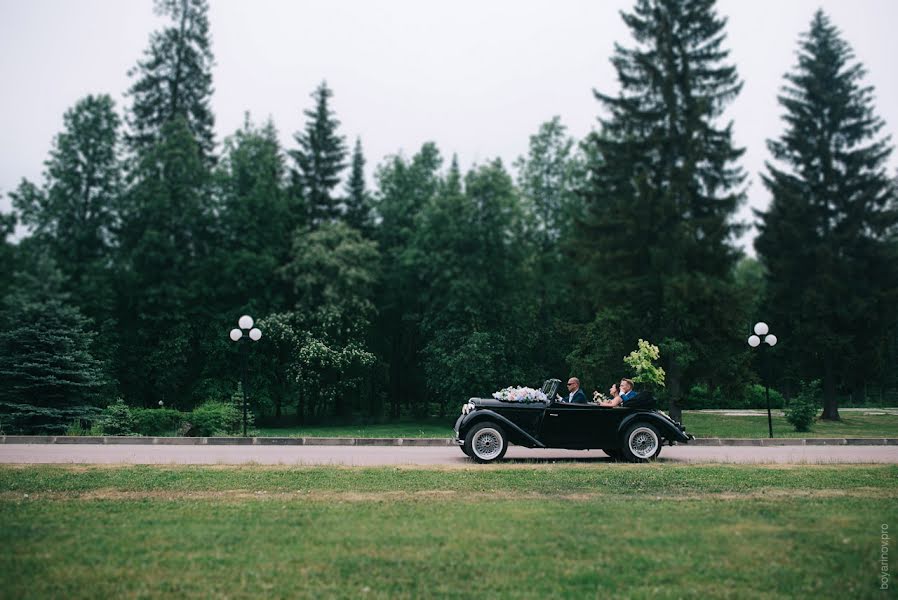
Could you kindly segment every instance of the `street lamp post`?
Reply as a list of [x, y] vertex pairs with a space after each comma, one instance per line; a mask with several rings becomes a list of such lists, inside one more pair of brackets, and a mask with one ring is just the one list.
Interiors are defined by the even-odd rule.
[[[763, 322], [759, 322], [754, 325], [754, 334], [748, 338], [748, 344], [753, 348], [759, 347], [762, 342], [761, 336], [764, 336], [763, 341], [771, 347], [775, 346], [777, 342], [776, 336], [769, 332], [768, 325]], [[773, 438], [772, 427], [772, 419], [769, 394], [769, 368], [767, 365], [769, 361], [765, 361], [763, 370], [764, 370], [766, 401], [768, 417], [769, 437]]]
[[[257, 328], [253, 327], [254, 323], [253, 318], [247, 315], [243, 315], [238, 321], [238, 327], [231, 330], [229, 336], [232, 341], [237, 342], [244, 340], [258, 341], [261, 337], [261, 331]], [[243, 436], [247, 437], [247, 358], [248, 346], [245, 342], [241, 347], [242, 386], [243, 392]], [[243, 330], [249, 330], [248, 337], [243, 335]]]

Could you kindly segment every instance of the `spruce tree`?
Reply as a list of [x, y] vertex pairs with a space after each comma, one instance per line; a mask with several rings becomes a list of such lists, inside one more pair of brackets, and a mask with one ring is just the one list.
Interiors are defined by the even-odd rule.
[[740, 350], [735, 344], [734, 296], [730, 273], [738, 254], [733, 242], [739, 228], [731, 220], [741, 198], [744, 175], [736, 163], [743, 151], [732, 144], [732, 124], [718, 124], [725, 107], [742, 88], [734, 66], [726, 62], [730, 52], [724, 48], [725, 20], [717, 15], [713, 0], [637, 0], [633, 12], [621, 14], [635, 41], [633, 47], [616, 46], [612, 60], [621, 86], [618, 96], [594, 93], [609, 114], [600, 120], [602, 129], [588, 138], [585, 150], [590, 160], [585, 221], [581, 228], [583, 263], [591, 266], [585, 286], [593, 296], [596, 309], [609, 309], [626, 324], [621, 334], [633, 348], [638, 337], [660, 342], [667, 372], [671, 410], [678, 414], [683, 385], [698, 374], [689, 365], [700, 365], [702, 375], [724, 379], [730, 376], [721, 356]]
[[6, 432], [61, 434], [75, 420], [91, 420], [99, 414], [99, 406], [108, 387], [105, 368], [92, 352], [96, 334], [87, 318], [68, 301], [68, 295], [61, 289], [64, 278], [49, 255], [35, 254], [29, 257], [27, 269], [16, 273], [12, 292], [0, 302], [0, 316], [7, 325], [0, 333], [0, 377], [3, 381], [0, 391], [0, 423]]
[[890, 247], [898, 222], [894, 191], [884, 166], [892, 149], [888, 138], [878, 135], [884, 122], [873, 113], [873, 88], [862, 85], [865, 70], [824, 12], [818, 10], [799, 44], [798, 65], [788, 74], [779, 99], [787, 126], [779, 139], [767, 141], [773, 162], [767, 164], [764, 182], [773, 197], [768, 211], [760, 212], [760, 234], [754, 244], [767, 271], [768, 306], [775, 311], [780, 339], [792, 349], [785, 365], [805, 379], [823, 379], [824, 403], [822, 419], [839, 419], [836, 391], [864, 387], [865, 379], [874, 377], [868, 367], [877, 363], [884, 369], [878, 348], [887, 348], [896, 323], [894, 300], [898, 287]]
[[212, 160], [214, 148], [214, 118], [211, 107], [213, 57], [210, 45], [207, 0], [155, 0], [155, 12], [170, 19], [171, 25], [151, 34], [149, 47], [144, 54], [144, 58], [128, 74], [136, 79], [127, 94], [133, 99], [128, 123], [131, 129], [127, 138], [133, 151], [140, 152], [158, 141], [165, 124], [178, 117], [183, 119], [207, 162]]
[[118, 354], [116, 370], [126, 396], [140, 405], [151, 405], [161, 399], [167, 404], [187, 408], [194, 402], [193, 391], [206, 367], [209, 344], [215, 344], [214, 320], [219, 318], [210, 302], [214, 295], [210, 282], [220, 282], [222, 274], [213, 260], [213, 250], [220, 239], [214, 235], [211, 175], [185, 119], [177, 118], [163, 126], [161, 140], [142, 154], [131, 175], [136, 182], [128, 193], [120, 238], [118, 273], [118, 320], [120, 324], [121, 346], [129, 350]]
[[370, 196], [366, 188], [364, 170], [365, 162], [360, 138], [357, 137], [351, 160], [350, 176], [346, 184], [345, 217], [346, 223], [357, 229], [364, 234], [369, 235], [373, 227]]
[[339, 122], [329, 104], [333, 93], [323, 81], [311, 96], [315, 102], [314, 108], [303, 111], [308, 120], [303, 131], [295, 134], [294, 138], [299, 147], [289, 152], [296, 164], [293, 176], [297, 197], [302, 198], [307, 210], [309, 222], [313, 227], [323, 222], [337, 220], [342, 214], [339, 200], [332, 192], [340, 180], [340, 175], [345, 168], [346, 150], [344, 138], [337, 133]]

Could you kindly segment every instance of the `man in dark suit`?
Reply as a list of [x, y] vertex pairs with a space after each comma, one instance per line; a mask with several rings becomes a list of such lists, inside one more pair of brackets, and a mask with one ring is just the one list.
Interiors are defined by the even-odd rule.
[[580, 388], [580, 383], [579, 378], [573, 377], [568, 380], [567, 386], [569, 393], [568, 397], [563, 399], [564, 402], [586, 404], [587, 400], [585, 394]]

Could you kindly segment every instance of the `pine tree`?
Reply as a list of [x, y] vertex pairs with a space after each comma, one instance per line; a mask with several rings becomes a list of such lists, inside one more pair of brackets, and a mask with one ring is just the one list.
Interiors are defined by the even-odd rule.
[[370, 234], [373, 226], [372, 215], [371, 199], [366, 187], [364, 169], [365, 163], [360, 138], [357, 137], [352, 156], [350, 175], [346, 185], [345, 214], [345, 222], [366, 235]]
[[731, 219], [742, 196], [743, 171], [734, 163], [744, 151], [733, 146], [731, 123], [721, 127], [717, 123], [727, 105], [742, 88], [734, 66], [725, 63], [729, 53], [723, 46], [725, 21], [716, 14], [713, 0], [637, 0], [634, 11], [622, 15], [636, 42], [632, 49], [617, 45], [612, 60], [622, 88], [618, 96], [594, 93], [610, 114], [601, 120], [602, 130], [588, 138], [585, 149], [590, 159], [586, 222], [581, 226], [583, 262], [592, 268], [586, 285], [594, 294], [596, 308], [611, 309], [618, 319], [625, 312], [626, 331], [620, 334], [631, 339], [631, 348], [639, 337], [660, 341], [667, 371], [671, 410], [677, 414], [683, 379], [697, 374], [688, 370], [690, 363], [701, 366], [702, 374], [727, 378], [720, 356], [738, 351], [731, 336], [738, 326], [731, 309], [735, 301], [730, 277], [738, 253], [733, 244], [738, 228]]
[[862, 85], [865, 70], [823, 11], [817, 11], [806, 34], [800, 40], [797, 66], [787, 76], [779, 101], [785, 111], [786, 128], [780, 139], [767, 141], [774, 164], [768, 163], [764, 181], [773, 198], [768, 211], [758, 213], [762, 220], [755, 246], [767, 270], [768, 306], [775, 310], [782, 342], [793, 349], [787, 365], [807, 379], [822, 378], [824, 391], [823, 419], [839, 419], [836, 391], [842, 386], [863, 386], [870, 365], [880, 361], [867, 350], [887, 346], [882, 334], [895, 331], [894, 300], [898, 285], [888, 243], [898, 227], [895, 193], [884, 167], [892, 149], [888, 137], [877, 137], [884, 123], [873, 112], [873, 89]]
[[310, 225], [316, 226], [322, 222], [335, 220], [342, 215], [339, 199], [331, 194], [340, 180], [340, 174], [345, 168], [346, 149], [344, 138], [336, 133], [340, 123], [329, 105], [333, 93], [328, 87], [326, 82], [322, 82], [312, 95], [316, 106], [303, 112], [308, 118], [304, 131], [296, 133], [294, 138], [299, 147], [288, 152], [298, 167], [292, 172], [297, 195], [305, 204]]
[[128, 75], [137, 78], [128, 92], [133, 101], [128, 122], [131, 129], [128, 138], [132, 151], [141, 152], [158, 141], [165, 124], [176, 118], [183, 118], [207, 162], [212, 162], [214, 149], [214, 118], [211, 107], [213, 57], [209, 37], [208, 5], [206, 0], [155, 0], [155, 13], [171, 18], [171, 25], [152, 34], [144, 57]]

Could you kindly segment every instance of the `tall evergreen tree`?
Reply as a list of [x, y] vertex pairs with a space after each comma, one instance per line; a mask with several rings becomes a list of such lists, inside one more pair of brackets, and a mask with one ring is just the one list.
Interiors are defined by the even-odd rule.
[[776, 313], [781, 340], [793, 349], [788, 365], [808, 379], [822, 377], [824, 392], [823, 419], [839, 419], [836, 393], [841, 385], [862, 386], [872, 363], [883, 369], [880, 352], [869, 352], [888, 345], [877, 341], [896, 330], [895, 300], [898, 282], [889, 244], [898, 226], [895, 193], [884, 167], [892, 149], [888, 137], [878, 136], [884, 122], [873, 113], [873, 89], [862, 84], [865, 70], [823, 11], [816, 11], [809, 30], [800, 40], [797, 66], [787, 76], [779, 101], [785, 112], [786, 129], [779, 139], [767, 141], [774, 163], [768, 163], [764, 181], [773, 198], [768, 211], [758, 213], [761, 219], [756, 248], [767, 270], [768, 304]]
[[617, 317], [625, 313], [623, 336], [633, 348], [638, 336], [660, 342], [668, 376], [671, 410], [678, 415], [683, 382], [697, 375], [688, 366], [701, 364], [702, 376], [726, 378], [719, 356], [740, 350], [734, 333], [740, 329], [731, 308], [735, 301], [731, 279], [732, 268], [738, 254], [733, 242], [738, 228], [731, 220], [743, 193], [741, 186], [745, 175], [735, 163], [743, 151], [732, 144], [732, 124], [717, 125], [725, 107], [742, 88], [734, 66], [726, 63], [729, 52], [723, 47], [725, 20], [717, 16], [713, 0], [637, 0], [633, 12], [621, 14], [636, 43], [631, 49], [617, 45], [612, 59], [621, 87], [619, 95], [594, 94], [610, 114], [601, 120], [602, 131], [588, 137], [586, 150], [590, 160], [589, 185], [584, 194], [588, 211], [582, 228], [584, 261], [592, 266], [588, 285], [599, 309], [611, 309]]
[[381, 299], [376, 338], [380, 345], [379, 355], [383, 357], [388, 365], [388, 396], [392, 402], [390, 408], [391, 416], [399, 418], [402, 405], [418, 408], [424, 395], [425, 383], [420, 354], [421, 343], [422, 293], [414, 266], [405, 258], [411, 243], [421, 211], [437, 194], [442, 185], [439, 170], [443, 161], [436, 144], [428, 142], [409, 161], [400, 156], [389, 157], [377, 170], [378, 191], [375, 197], [375, 208], [379, 221], [375, 238], [382, 252], [382, 289], [377, 295]]
[[211, 174], [204, 161], [199, 147], [183, 118], [177, 118], [164, 126], [160, 141], [143, 153], [132, 175], [136, 183], [127, 194], [120, 242], [118, 319], [120, 323], [121, 343], [129, 351], [120, 353], [117, 363], [117, 373], [127, 397], [139, 404], [150, 405], [161, 399], [171, 406], [190, 407], [193, 391], [205, 367], [207, 348], [215, 344], [214, 320], [220, 318], [211, 304], [210, 279], [220, 279], [225, 274], [215, 272], [212, 260], [214, 244]]
[[118, 205], [122, 188], [121, 166], [118, 153], [120, 120], [115, 111], [112, 99], [106, 95], [84, 97], [64, 114], [64, 131], [57, 135], [45, 166], [44, 183], [39, 187], [25, 180], [11, 196], [23, 224], [29, 227], [35, 239], [53, 259], [66, 277], [66, 289], [88, 315], [98, 319], [111, 309], [107, 272], [111, 259], [111, 246], [118, 223]]
[[183, 119], [207, 162], [212, 160], [214, 148], [214, 118], [211, 108], [213, 54], [210, 45], [207, 0], [155, 0], [155, 13], [171, 18], [171, 25], [153, 33], [143, 59], [129, 72], [129, 76], [137, 78], [128, 92], [133, 102], [128, 122], [131, 129], [128, 138], [132, 149], [139, 152], [158, 141], [165, 124], [178, 117]]
[[216, 173], [216, 182], [220, 199], [217, 221], [222, 239], [221, 247], [217, 249], [226, 272], [241, 273], [240, 278], [221, 290], [227, 299], [228, 310], [248, 310], [260, 314], [284, 308], [287, 294], [276, 270], [289, 262], [293, 231], [287, 194], [285, 159], [278, 140], [276, 129], [271, 121], [261, 127], [254, 126], [247, 117], [243, 127], [225, 140], [222, 158]]
[[10, 239], [15, 232], [17, 221], [15, 213], [0, 213], [0, 299], [4, 298], [12, 287], [11, 278], [16, 269], [17, 259], [17, 249], [15, 245], [11, 243]]
[[[528, 154], [519, 158], [516, 164], [518, 171], [517, 184], [521, 194], [522, 207], [525, 212], [525, 235], [532, 241], [535, 252], [532, 262], [535, 280], [553, 285], [539, 285], [535, 293], [538, 298], [538, 319], [539, 335], [545, 339], [570, 338], [558, 329], [565, 323], [582, 320], [580, 307], [588, 298], [574, 287], [577, 261], [569, 260], [567, 254], [576, 243], [573, 238], [575, 221], [582, 213], [582, 201], [579, 194], [584, 182], [584, 164], [582, 156], [558, 116], [541, 125], [538, 132], [530, 138]], [[535, 359], [547, 374], [552, 373], [559, 377], [567, 378], [566, 355], [573, 349], [562, 343], [538, 345]]]
[[345, 215], [345, 221], [351, 226], [366, 234], [370, 234], [373, 226], [371, 198], [366, 188], [364, 171], [365, 159], [362, 150], [361, 139], [357, 138], [352, 154], [350, 176], [346, 184]]
[[339, 199], [332, 192], [340, 180], [340, 175], [346, 166], [345, 160], [347, 152], [344, 138], [336, 133], [340, 123], [330, 106], [330, 99], [334, 94], [323, 81], [312, 95], [316, 107], [303, 111], [308, 119], [304, 130], [295, 134], [294, 138], [299, 147], [288, 152], [294, 160], [297, 168], [292, 173], [297, 196], [302, 198], [307, 208], [309, 223], [315, 227], [322, 222], [335, 220], [342, 215]]
[[533, 328], [533, 287], [527, 259], [531, 252], [524, 233], [521, 205], [508, 174], [498, 160], [467, 173], [463, 194], [456, 186], [447, 186], [423, 208], [406, 260], [414, 265], [423, 299], [422, 327], [424, 338], [422, 349], [428, 389], [440, 404], [441, 410], [473, 394], [488, 394], [512, 382], [532, 384], [544, 374], [533, 372], [531, 358], [537, 335]]

